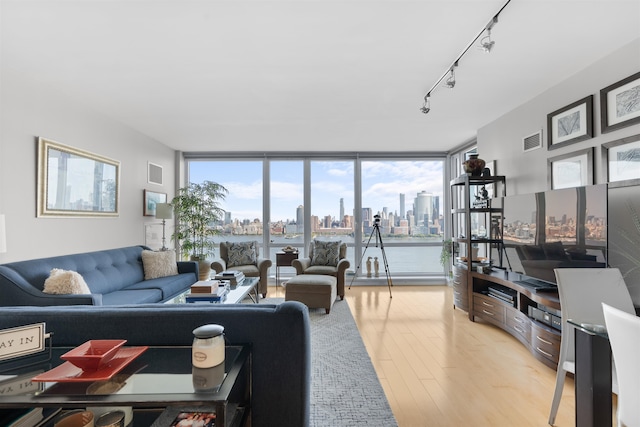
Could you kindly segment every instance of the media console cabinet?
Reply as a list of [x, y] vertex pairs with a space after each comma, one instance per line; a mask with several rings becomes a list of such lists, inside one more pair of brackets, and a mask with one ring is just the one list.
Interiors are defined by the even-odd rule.
[[[488, 274], [479, 273], [474, 271], [469, 272], [466, 267], [458, 264], [453, 267], [453, 280], [454, 306], [467, 312], [471, 321], [481, 320], [494, 325], [504, 330], [513, 336], [526, 346], [535, 357], [549, 367], [556, 369], [559, 357], [561, 335], [561, 331], [534, 318], [529, 315], [530, 307], [539, 311], [560, 313], [560, 303], [557, 291], [537, 291], [533, 288], [519, 283], [526, 280], [526, 276], [498, 269]], [[489, 295], [489, 289], [490, 285], [499, 285], [508, 289], [513, 298], [513, 303]]]

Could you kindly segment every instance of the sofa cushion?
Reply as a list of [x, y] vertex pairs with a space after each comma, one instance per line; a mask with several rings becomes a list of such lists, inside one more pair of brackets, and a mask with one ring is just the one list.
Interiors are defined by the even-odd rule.
[[314, 240], [313, 245], [314, 245], [312, 258], [311, 261], [311, 265], [337, 266], [339, 259], [341, 241], [326, 241]]
[[177, 264], [176, 262], [175, 251], [171, 250], [163, 251], [157, 251], [143, 250], [141, 255], [143, 264], [144, 276], [145, 280], [147, 280], [176, 275], [178, 274]]
[[[161, 291], [161, 300], [165, 300], [187, 290], [194, 282], [193, 277], [193, 273], [185, 273], [172, 276], [168, 276], [154, 279], [146, 280], [124, 288], [123, 290], [134, 290], [155, 289]], [[134, 301], [128, 303], [134, 303]]]
[[230, 242], [226, 242], [227, 246], [227, 254], [228, 258], [227, 263], [227, 267], [234, 267], [244, 265], [257, 265], [257, 250], [255, 240], [250, 242], [240, 242], [234, 243]]
[[569, 256], [566, 253], [562, 242], [554, 242], [550, 243], [546, 243], [542, 245], [547, 260], [569, 260]]
[[542, 260], [546, 259], [545, 257], [544, 250], [540, 246], [534, 245], [522, 245], [522, 251], [527, 260]]
[[102, 299], [103, 305], [118, 305], [135, 304], [154, 303], [161, 302], [163, 299], [162, 290], [158, 289], [135, 289], [137, 290], [127, 289], [123, 290], [107, 293], [109, 294], [103, 294]]
[[55, 268], [51, 270], [49, 277], [45, 280], [43, 292], [51, 294], [90, 294], [91, 292], [83, 277], [78, 272]]

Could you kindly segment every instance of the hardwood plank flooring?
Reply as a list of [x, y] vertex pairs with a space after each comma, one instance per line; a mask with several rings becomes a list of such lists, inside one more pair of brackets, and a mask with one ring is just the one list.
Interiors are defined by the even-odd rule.
[[[345, 299], [350, 307], [378, 376], [400, 427], [501, 426], [546, 426], [554, 389], [556, 372], [535, 359], [523, 345], [513, 337], [500, 329], [489, 324], [469, 321], [467, 313], [453, 307], [452, 289], [447, 286], [393, 286], [391, 299], [387, 286], [354, 286], [346, 292]], [[574, 383], [568, 376], [556, 421], [556, 427], [575, 426]], [[271, 287], [270, 296], [285, 296], [282, 288]]]

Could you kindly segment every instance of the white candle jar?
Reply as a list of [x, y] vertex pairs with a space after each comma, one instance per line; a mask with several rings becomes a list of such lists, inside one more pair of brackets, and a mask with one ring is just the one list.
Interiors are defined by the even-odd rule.
[[224, 362], [225, 358], [225, 350], [224, 327], [216, 324], [207, 324], [199, 327], [193, 330], [194, 338], [192, 349], [192, 365], [198, 368], [210, 368], [218, 365]]

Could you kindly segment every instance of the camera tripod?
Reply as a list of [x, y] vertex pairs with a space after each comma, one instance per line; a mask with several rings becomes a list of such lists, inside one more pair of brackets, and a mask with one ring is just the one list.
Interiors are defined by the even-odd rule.
[[382, 252], [382, 256], [384, 268], [386, 276], [390, 297], [392, 299], [391, 287], [393, 284], [389, 272], [387, 259], [379, 227], [379, 225], [376, 221], [373, 226], [373, 229], [366, 244], [359, 263], [352, 278], [349, 286], [349, 290], [361, 266], [366, 252], [373, 237], [375, 236], [375, 246], [378, 247], [378, 241]]

